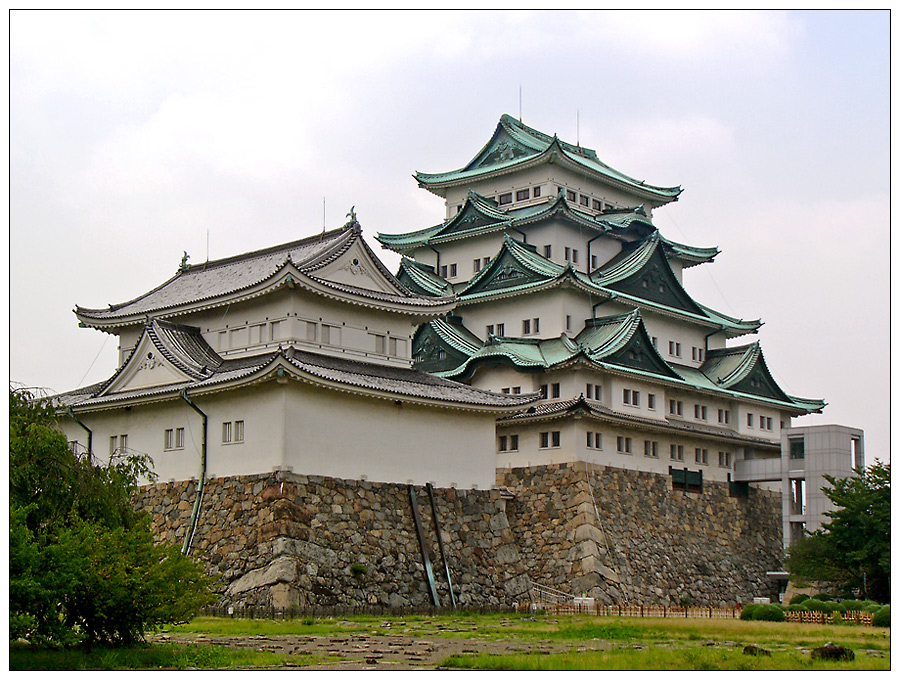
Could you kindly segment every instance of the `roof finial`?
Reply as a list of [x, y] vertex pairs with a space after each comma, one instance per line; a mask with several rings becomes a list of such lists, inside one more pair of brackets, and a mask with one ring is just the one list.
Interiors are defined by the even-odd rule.
[[191, 267], [188, 264], [189, 257], [188, 252], [184, 251], [183, 256], [180, 263], [179, 268], [180, 271], [185, 271]]
[[359, 225], [355, 211], [355, 206], [352, 206], [346, 217], [349, 217], [348, 222], [344, 226], [345, 229], [354, 228], [359, 228]]

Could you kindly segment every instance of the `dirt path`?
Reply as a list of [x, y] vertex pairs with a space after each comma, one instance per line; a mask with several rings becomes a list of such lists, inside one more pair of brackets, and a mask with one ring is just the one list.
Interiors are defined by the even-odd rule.
[[[356, 670], [367, 669], [376, 670], [433, 669], [449, 657], [455, 655], [476, 655], [482, 653], [505, 654], [525, 653], [536, 654], [550, 654], [572, 650], [574, 646], [540, 642], [531, 643], [486, 641], [428, 636], [418, 637], [396, 634], [374, 635], [362, 633], [322, 636], [301, 635], [233, 637], [198, 634], [160, 634], [152, 637], [152, 642], [163, 643], [224, 645], [236, 648], [248, 648], [297, 656], [297, 665], [309, 669]], [[577, 644], [576, 650], [609, 649], [611, 644], [600, 641], [588, 641]], [[328, 660], [307, 666], [309, 657]]]

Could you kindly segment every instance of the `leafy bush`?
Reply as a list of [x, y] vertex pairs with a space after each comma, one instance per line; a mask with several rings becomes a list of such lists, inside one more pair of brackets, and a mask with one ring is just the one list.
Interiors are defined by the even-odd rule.
[[70, 646], [75, 644], [128, 645], [139, 641], [145, 632], [159, 624], [186, 621], [209, 601], [207, 579], [201, 566], [180, 554], [177, 548], [154, 544], [148, 517], [135, 511], [130, 501], [140, 476], [149, 476], [149, 461], [144, 457], [117, 458], [102, 466], [89, 455], [78, 455], [71, 451], [64, 436], [54, 426], [56, 415], [48, 403], [33, 401], [31, 393], [10, 389], [10, 481], [9, 628], [11, 640], [24, 639], [33, 644]]
[[780, 606], [775, 604], [760, 604], [755, 607], [752, 612], [751, 615], [752, 620], [767, 621], [785, 621], [785, 616], [784, 612]]
[[744, 605], [741, 611], [740, 618], [742, 620], [752, 620], [755, 610], [759, 608], [761, 605], [753, 603], [749, 603]]
[[788, 605], [794, 605], [802, 603], [806, 600], [810, 599], [810, 596], [805, 594], [798, 594], [791, 598]]
[[823, 601], [816, 598], [811, 598], [800, 604], [805, 609], [811, 611], [817, 611], [830, 613], [839, 609], [839, 605], [836, 603], [828, 601]]
[[890, 627], [890, 605], [885, 605], [878, 610], [874, 615], [872, 621], [872, 626], [883, 627]]
[[840, 610], [845, 612], [854, 611], [863, 611], [874, 602], [868, 601], [851, 599], [849, 600], [843, 600], [838, 603]]

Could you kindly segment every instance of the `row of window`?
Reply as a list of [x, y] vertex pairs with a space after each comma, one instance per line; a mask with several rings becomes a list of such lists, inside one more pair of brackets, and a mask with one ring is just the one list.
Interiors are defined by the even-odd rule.
[[[525, 201], [534, 198], [539, 198], [542, 194], [542, 186], [534, 186], [536, 187], [515, 190], [515, 201]], [[498, 195], [497, 200], [500, 206], [513, 203], [513, 192], [509, 192]]]
[[480, 272], [482, 268], [486, 268], [489, 264], [491, 260], [491, 257], [485, 257], [483, 258], [475, 258], [473, 261], [473, 270], [475, 273]]
[[[222, 443], [242, 443], [244, 439], [244, 420], [222, 422]], [[163, 449], [167, 451], [183, 449], [185, 445], [185, 427], [164, 429]], [[109, 442], [109, 452], [111, 457], [127, 451], [128, 439], [128, 434], [111, 435]]]
[[[543, 449], [560, 447], [561, 442], [561, 435], [560, 431], [539, 432], [539, 448]], [[498, 439], [498, 451], [503, 452], [519, 451], [519, 435], [501, 435]], [[586, 436], [586, 448], [603, 450], [603, 438], [601, 432], [587, 431]], [[653, 440], [644, 440], [644, 457], [659, 459], [660, 442]], [[616, 449], [618, 453], [627, 454], [632, 454], [632, 438], [620, 435], [616, 439]], [[683, 463], [685, 447], [681, 445], [671, 444], [669, 454], [670, 460]], [[695, 451], [694, 462], [701, 465], [709, 465], [709, 453], [708, 449], [697, 447]], [[718, 451], [718, 463], [720, 467], [731, 468], [733, 461], [733, 453], [724, 451]]]
[[[758, 417], [759, 429], [763, 430], [772, 431], [773, 429], [773, 419], [770, 417], [759, 415]], [[754, 415], [750, 413], [747, 413], [747, 428], [754, 428]]]

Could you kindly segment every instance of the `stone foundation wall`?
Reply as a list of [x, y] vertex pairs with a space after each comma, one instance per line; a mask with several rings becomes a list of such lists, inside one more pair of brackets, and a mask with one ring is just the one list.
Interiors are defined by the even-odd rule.
[[[729, 498], [727, 485], [707, 483], [702, 494], [673, 491], [668, 476], [576, 464], [498, 471], [497, 486], [510, 489], [512, 496], [499, 490], [434, 489], [435, 507], [458, 607], [497, 607], [527, 600], [531, 581], [576, 595], [585, 592], [601, 601], [673, 604], [728, 605], [772, 592], [764, 572], [780, 568], [780, 497], [753, 489], [749, 498]], [[281, 473], [208, 480], [190, 554], [202, 559], [218, 582], [221, 605], [291, 607], [426, 607], [431, 601], [407, 486]], [[182, 543], [189, 527], [197, 482], [174, 482], [144, 487], [137, 503], [151, 515], [153, 529], [161, 540]], [[440, 604], [450, 606], [450, 596], [426, 488], [413, 488]]]

